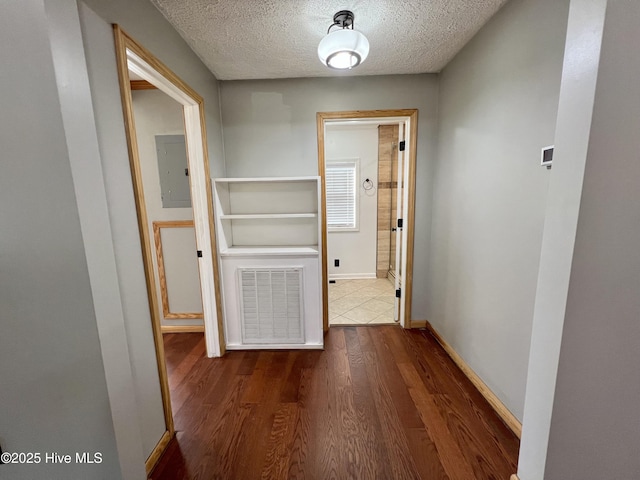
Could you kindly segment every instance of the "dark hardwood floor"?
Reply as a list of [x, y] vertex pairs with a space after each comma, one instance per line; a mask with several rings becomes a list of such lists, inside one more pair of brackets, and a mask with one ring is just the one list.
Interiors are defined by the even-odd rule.
[[332, 327], [326, 338], [325, 351], [262, 351], [230, 352], [222, 359], [206, 359], [203, 334], [169, 334], [164, 336], [173, 409], [177, 433], [151, 476], [152, 480], [177, 479], [340, 479], [415, 479], [438, 480], [507, 479], [515, 472], [519, 441], [499, 419], [488, 404], [426, 330], [405, 331], [395, 326], [371, 327]]

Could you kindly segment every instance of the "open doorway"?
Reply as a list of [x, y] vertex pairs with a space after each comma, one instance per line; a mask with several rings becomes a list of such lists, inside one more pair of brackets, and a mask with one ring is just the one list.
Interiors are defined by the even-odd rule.
[[396, 247], [401, 246], [401, 242], [395, 242], [397, 218], [402, 218], [397, 208], [398, 159], [404, 152], [399, 149], [401, 126], [398, 121], [373, 120], [329, 122], [326, 126], [325, 137], [325, 170], [327, 225], [327, 243], [329, 286], [329, 325], [369, 325], [392, 324], [399, 321], [399, 311], [396, 307], [395, 280]]
[[[170, 320], [195, 321], [201, 316], [201, 325], [191, 325], [192, 328], [204, 329], [207, 355], [213, 357], [223, 355], [225, 346], [221, 324], [222, 318], [213, 220], [212, 201], [203, 101], [201, 97], [143, 47], [115, 25], [114, 30], [119, 79], [142, 252], [163, 406], [166, 430], [146, 461], [147, 472], [151, 471], [175, 433], [162, 333], [163, 323]], [[165, 181], [166, 199], [153, 190], [162, 190], [161, 182], [143, 174], [144, 169], [148, 175], [155, 167], [159, 170], [172, 160], [158, 158], [158, 151], [178, 153], [182, 150], [185, 155], [188, 184], [175, 188], [175, 178]], [[188, 292], [186, 303], [184, 293], [177, 303], [183, 302], [183, 306], [172, 305], [168, 286], [166, 253], [170, 246], [174, 251], [172, 257], [173, 276], [187, 275], [198, 292]], [[139, 138], [135, 123], [142, 120], [139, 105], [157, 108], [157, 101], [167, 102], [167, 96], [170, 100], [163, 111], [173, 123], [162, 126], [160, 138], [149, 139], [149, 130], [154, 131], [161, 127], [146, 119], [140, 126], [145, 138]], [[186, 248], [194, 249], [191, 253], [196, 259], [195, 271], [192, 263], [190, 273], [174, 254]], [[138, 84], [151, 91], [156, 90], [162, 94], [152, 102], [147, 98], [156, 94], [138, 95], [135, 101], [132, 89], [132, 74]], [[164, 207], [171, 204], [176, 208], [169, 218], [176, 215], [180, 218], [156, 219], [157, 201]], [[145, 150], [156, 150], [150, 155], [143, 161], [141, 154]], [[180, 119], [176, 119], [168, 111], [173, 108]], [[182, 123], [183, 135], [176, 131], [177, 126]], [[173, 325], [165, 324], [165, 330]]]
[[135, 117], [136, 135], [147, 216], [147, 229], [154, 246], [153, 266], [162, 333], [204, 332], [202, 302], [196, 252], [195, 232], [189, 182], [189, 173], [184, 129], [183, 106], [130, 70], [133, 112]]
[[[417, 109], [338, 112], [322, 112], [317, 114], [319, 172], [322, 179], [323, 227], [323, 306], [325, 330], [329, 328], [329, 316], [334, 316], [334, 324], [352, 323], [336, 317], [352, 317], [356, 324], [397, 322], [405, 328], [411, 328], [412, 265], [413, 261], [413, 223], [415, 203], [415, 165], [416, 159]], [[370, 232], [367, 246], [351, 246], [351, 252], [344, 250], [358, 266], [344, 273], [337, 272], [343, 260], [334, 258], [347, 241], [345, 236], [332, 246], [329, 234], [338, 239], [340, 234], [334, 227], [341, 219], [341, 215], [346, 218], [345, 225], [353, 227], [351, 231], [372, 230], [375, 234], [374, 254], [360, 255], [360, 252], [371, 251], [372, 237]], [[355, 216], [349, 224], [349, 212], [327, 213], [333, 205], [328, 205], [328, 192], [335, 194], [333, 182], [344, 183], [345, 179], [354, 187], [347, 193], [353, 197]], [[359, 130], [364, 133], [369, 127], [376, 127], [375, 132], [370, 133], [362, 154], [338, 147], [333, 139], [346, 136], [367, 138], [367, 133], [354, 134]], [[337, 301], [343, 298], [339, 310], [350, 309], [351, 315], [342, 315], [334, 308], [330, 315], [330, 295]], [[383, 304], [391, 301], [384, 295], [390, 286], [395, 308], [391, 310]], [[360, 199], [375, 205], [373, 212], [360, 209]], [[359, 309], [367, 300], [366, 296], [375, 300], [368, 308]], [[375, 157], [375, 168], [371, 168], [371, 157]], [[356, 218], [361, 213], [360, 220], [369, 222], [366, 226]], [[382, 166], [385, 170], [382, 176], [378, 168]], [[375, 146], [375, 154], [371, 153], [371, 145]], [[348, 227], [341, 233], [349, 233]], [[361, 160], [365, 155], [364, 168]], [[381, 135], [378, 127], [384, 128]], [[341, 278], [343, 287], [338, 285]], [[354, 307], [351, 303], [360, 303]]]

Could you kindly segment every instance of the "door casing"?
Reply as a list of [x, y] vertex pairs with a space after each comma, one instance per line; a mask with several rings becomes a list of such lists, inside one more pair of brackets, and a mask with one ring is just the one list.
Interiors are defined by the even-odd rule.
[[225, 353], [225, 346], [216, 242], [213, 217], [213, 209], [203, 98], [186, 84], [165, 65], [118, 26], [114, 25], [116, 56], [127, 142], [138, 222], [148, 298], [162, 398], [166, 430], [146, 462], [147, 474], [152, 470], [175, 433], [161, 327], [153, 265], [153, 244], [149, 234], [146, 208], [134, 118], [129, 70], [134, 72], [183, 106], [188, 165], [190, 173], [190, 184], [197, 249], [202, 252], [199, 262], [200, 281], [203, 305], [205, 336], [208, 357], [220, 356]]
[[[318, 173], [321, 178], [321, 198], [322, 206], [326, 205], [325, 162], [325, 129], [327, 123], [339, 121], [351, 121], [380, 119], [387, 123], [391, 119], [406, 123], [405, 137], [406, 144], [405, 159], [407, 165], [405, 169], [404, 202], [405, 207], [403, 244], [402, 245], [402, 266], [404, 274], [404, 280], [401, 304], [401, 313], [400, 324], [405, 328], [411, 328], [412, 277], [413, 273], [415, 198], [415, 184], [418, 109], [398, 109], [391, 110], [348, 111], [336, 112], [318, 112], [316, 117], [317, 123], [318, 163]], [[325, 333], [329, 327], [328, 302], [328, 270], [327, 247], [327, 229], [326, 208], [322, 208], [322, 267], [323, 326]]]

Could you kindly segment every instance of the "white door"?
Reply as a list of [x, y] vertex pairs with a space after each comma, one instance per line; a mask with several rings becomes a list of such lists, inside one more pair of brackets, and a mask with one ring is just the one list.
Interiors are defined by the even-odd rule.
[[[401, 123], [399, 126], [399, 133], [397, 153], [398, 157], [396, 177], [397, 184], [396, 193], [396, 208], [392, 215], [393, 222], [392, 229], [392, 236], [395, 235], [395, 261], [394, 265], [395, 269], [395, 292], [402, 292], [402, 288], [404, 273], [402, 266], [403, 227], [401, 222], [403, 221], [404, 176], [404, 156], [405, 152], [403, 148], [405, 124]], [[401, 297], [396, 294], [394, 305], [394, 319], [397, 323], [401, 317]]]

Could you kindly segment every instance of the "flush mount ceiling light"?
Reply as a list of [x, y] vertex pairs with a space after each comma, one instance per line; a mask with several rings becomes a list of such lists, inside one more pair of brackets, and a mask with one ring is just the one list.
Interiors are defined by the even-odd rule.
[[[318, 55], [323, 64], [331, 68], [340, 70], [353, 68], [357, 66], [365, 60], [369, 52], [369, 43], [366, 37], [361, 33], [353, 29], [354, 19], [354, 15], [351, 11], [343, 10], [336, 13], [333, 18], [334, 22], [329, 28], [326, 35], [319, 44], [318, 49]], [[340, 27], [341, 29], [332, 30], [333, 27]]]

